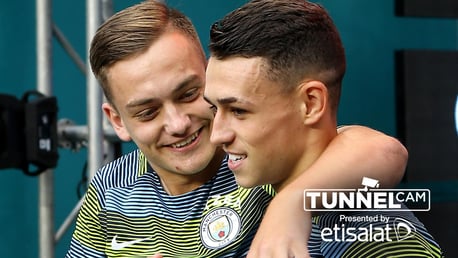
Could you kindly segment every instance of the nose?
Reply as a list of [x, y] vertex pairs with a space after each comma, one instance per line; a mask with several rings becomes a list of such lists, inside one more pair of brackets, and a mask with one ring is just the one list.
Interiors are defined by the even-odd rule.
[[212, 126], [211, 131], [210, 140], [213, 144], [220, 145], [226, 145], [233, 141], [234, 137], [234, 132], [231, 128], [229, 121], [222, 116], [219, 112], [216, 112], [216, 113], [212, 122]]
[[191, 120], [188, 113], [184, 110], [177, 107], [173, 105], [171, 105], [165, 108], [165, 130], [168, 134], [173, 135], [182, 135], [186, 133], [188, 128], [191, 126]]

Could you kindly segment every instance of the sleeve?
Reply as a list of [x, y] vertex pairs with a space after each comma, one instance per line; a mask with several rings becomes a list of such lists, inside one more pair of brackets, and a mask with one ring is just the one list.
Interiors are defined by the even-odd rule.
[[[383, 212], [383, 215], [388, 222], [379, 221], [371, 223], [364, 223], [358, 232], [363, 234], [359, 234], [358, 239], [360, 241], [355, 241], [346, 251], [342, 257], [407, 257], [443, 257], [442, 251], [439, 245], [425, 227], [411, 211], [403, 211], [401, 212]], [[362, 242], [359, 236], [365, 236]], [[380, 230], [370, 230], [376, 228]], [[379, 218], [382, 213], [380, 211]]]
[[66, 258], [96, 257], [107, 257], [104, 252], [106, 244], [106, 229], [105, 225], [106, 219], [104, 209], [102, 209], [102, 203], [98, 197], [96, 187], [91, 183], [85, 197], [84, 201], [77, 218], [75, 230], [72, 236], [69, 249], [66, 255]]
[[347, 250], [342, 257], [418, 257], [443, 257], [440, 247], [435, 243], [430, 241], [423, 235], [419, 232], [414, 232], [408, 239], [404, 239], [401, 241], [397, 240], [395, 235], [391, 233], [390, 237], [392, 241], [386, 241], [382, 243], [374, 241], [364, 241], [366, 242], [359, 241], [355, 242]]

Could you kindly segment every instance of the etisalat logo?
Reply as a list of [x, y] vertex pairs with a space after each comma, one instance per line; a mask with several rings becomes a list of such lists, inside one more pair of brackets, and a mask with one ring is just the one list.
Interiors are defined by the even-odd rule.
[[[430, 189], [379, 189], [379, 181], [371, 178], [365, 177], [361, 180], [363, 188], [355, 189], [309, 189], [304, 191], [304, 209], [310, 211], [317, 211], [338, 212], [331, 215], [336, 217], [336, 223], [332, 226], [325, 227], [321, 228], [321, 239], [326, 242], [333, 241], [345, 242], [362, 241], [391, 241], [396, 240], [400, 241], [411, 237], [416, 230], [415, 226], [407, 219], [402, 216], [402, 211], [430, 211]], [[388, 212], [395, 212], [392, 216], [388, 216]]]
[[[325, 227], [321, 228], [321, 237], [323, 241], [328, 242], [334, 241], [339, 242], [352, 242], [356, 241], [365, 242], [390, 242], [395, 240], [400, 241], [412, 237], [416, 230], [415, 226], [409, 221], [403, 218], [385, 216], [380, 214], [360, 216], [350, 216], [342, 214], [338, 216], [340, 220], [331, 227]], [[353, 226], [348, 226], [346, 223], [356, 222], [354, 221], [362, 223], [357, 227]]]

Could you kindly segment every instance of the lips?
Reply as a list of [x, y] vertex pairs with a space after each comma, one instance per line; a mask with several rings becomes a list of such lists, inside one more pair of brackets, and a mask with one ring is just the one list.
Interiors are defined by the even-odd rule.
[[248, 156], [244, 155], [230, 154], [228, 154], [228, 157], [231, 162], [236, 162], [244, 159]]
[[235, 172], [242, 164], [243, 160], [245, 160], [247, 157], [247, 155], [235, 154], [228, 153], [228, 165], [229, 169]]
[[185, 139], [181, 141], [170, 145], [173, 148], [182, 148], [187, 146], [193, 143], [198, 137], [200, 130], [199, 130]]

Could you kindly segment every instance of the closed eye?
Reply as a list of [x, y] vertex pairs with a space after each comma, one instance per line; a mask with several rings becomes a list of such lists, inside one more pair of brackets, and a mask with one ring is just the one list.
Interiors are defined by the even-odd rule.
[[141, 121], [148, 121], [153, 119], [158, 115], [159, 111], [158, 109], [154, 108], [150, 108], [143, 110], [134, 115]]
[[[233, 98], [229, 98], [226, 102], [226, 100], [221, 100], [217, 101], [220, 102], [222, 106], [222, 110], [225, 111], [227, 110], [231, 112], [234, 116], [238, 117], [244, 115], [248, 113], [249, 112], [245, 109], [240, 108], [232, 106], [232, 104], [236, 104], [233, 102], [235, 102]], [[204, 99], [210, 104], [210, 108], [215, 116], [218, 110], [218, 109], [208, 98], [204, 96]]]
[[247, 113], [247, 111], [243, 109], [239, 108], [232, 108], [230, 109], [232, 113], [236, 116], [241, 116]]
[[190, 89], [185, 92], [180, 96], [180, 100], [185, 102], [189, 102], [193, 101], [199, 97], [200, 97], [200, 88], [193, 88], [191, 89]]

